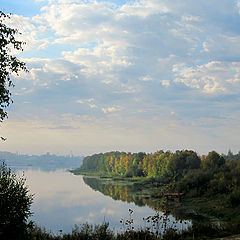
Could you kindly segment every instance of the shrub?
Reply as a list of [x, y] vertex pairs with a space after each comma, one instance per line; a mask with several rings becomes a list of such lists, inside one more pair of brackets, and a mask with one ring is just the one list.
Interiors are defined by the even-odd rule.
[[10, 168], [6, 167], [4, 162], [0, 167], [0, 240], [5, 239], [9, 240], [14, 239], [14, 240], [23, 239], [27, 229], [27, 218], [31, 215], [30, 208], [32, 203], [33, 197], [29, 192], [28, 188], [25, 185], [25, 180], [22, 176], [18, 178], [15, 174], [11, 172]]
[[239, 205], [240, 205], [240, 189], [238, 189], [234, 191], [230, 194], [229, 199], [232, 206], [235, 207]]

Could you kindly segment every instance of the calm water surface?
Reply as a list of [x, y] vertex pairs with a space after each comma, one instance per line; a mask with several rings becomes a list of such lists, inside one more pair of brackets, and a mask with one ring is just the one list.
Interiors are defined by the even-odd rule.
[[[39, 170], [28, 169], [24, 171], [27, 186], [34, 195], [34, 202], [32, 205], [33, 216], [30, 218], [40, 226], [55, 233], [57, 233], [60, 229], [64, 232], [70, 232], [75, 224], [87, 223], [100, 224], [104, 222], [109, 222], [111, 228], [118, 230], [122, 227], [120, 220], [129, 218], [128, 210], [130, 207], [133, 211], [134, 224], [135, 228], [143, 227], [144, 223], [142, 219], [150, 215], [154, 215], [155, 211], [147, 206], [141, 207], [136, 206], [134, 203], [129, 203], [118, 200], [114, 200], [110, 197], [104, 195], [98, 191], [94, 190], [84, 183], [82, 176], [76, 176], [65, 170], [60, 170], [47, 172]], [[22, 170], [18, 170], [18, 174], [22, 175]], [[183, 226], [179, 224], [179, 229]], [[175, 220], [172, 216], [170, 219]]]

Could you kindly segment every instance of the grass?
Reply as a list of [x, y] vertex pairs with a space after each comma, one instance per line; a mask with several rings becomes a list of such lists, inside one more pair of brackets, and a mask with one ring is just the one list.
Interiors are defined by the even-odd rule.
[[[86, 223], [79, 226], [77, 225], [73, 228], [71, 233], [62, 233], [55, 235], [40, 228], [34, 225], [31, 229], [28, 230], [28, 234], [25, 236], [24, 240], [167, 240], [200, 239], [214, 239], [218, 237], [225, 237], [231, 234], [236, 234], [240, 232], [240, 224], [235, 224], [215, 225], [207, 223], [201, 223], [195, 224], [187, 230], [180, 232], [175, 229], [170, 228], [165, 230], [162, 234], [152, 232], [148, 229], [144, 229], [134, 230], [127, 229], [120, 233], [115, 234], [113, 230], [110, 229], [108, 223], [104, 223], [100, 225], [93, 225]], [[14, 239], [17, 240], [23, 240], [21, 239]]]
[[228, 199], [220, 196], [216, 196], [213, 198], [187, 198], [183, 200], [182, 205], [186, 208], [190, 209], [194, 209], [197, 212], [203, 214], [211, 219], [214, 219], [226, 222], [234, 220], [240, 222], [240, 214], [239, 216], [240, 209], [240, 205], [236, 207], [233, 208], [229, 203]]

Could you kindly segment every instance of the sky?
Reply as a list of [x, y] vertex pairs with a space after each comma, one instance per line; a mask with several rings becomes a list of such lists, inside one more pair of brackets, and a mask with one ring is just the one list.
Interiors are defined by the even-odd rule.
[[87, 155], [106, 151], [147, 152], [154, 152], [161, 149], [174, 151], [178, 149], [192, 149], [201, 155], [213, 150], [225, 154], [230, 148], [234, 153], [240, 150], [240, 20], [240, 0], [202, 0], [198, 1], [188, 0], [37, 0], [0, 0], [0, 10], [13, 14], [6, 24], [19, 30], [22, 34], [18, 36], [19, 40], [26, 42], [23, 53], [15, 53], [17, 57], [26, 63], [29, 73], [23, 73], [18, 76], [11, 76], [15, 86], [12, 90], [14, 103], [7, 109], [9, 117], [0, 126], [1, 135], [7, 137], [7, 141], [1, 143], [0, 150], [32, 154], [40, 154], [48, 152], [59, 154]]

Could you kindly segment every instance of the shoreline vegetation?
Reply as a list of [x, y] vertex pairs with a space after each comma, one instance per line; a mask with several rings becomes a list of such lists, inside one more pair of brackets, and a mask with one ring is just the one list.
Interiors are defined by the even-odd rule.
[[[83, 163], [79, 168], [71, 171], [74, 175], [84, 175], [85, 181], [90, 182], [87, 178], [97, 178], [104, 183], [104, 181], [108, 181], [108, 186], [111, 181], [117, 183], [121, 182], [129, 185], [133, 185], [135, 194], [139, 196], [143, 195], [144, 189], [152, 189], [152, 191], [147, 197], [145, 194], [146, 199], [151, 199], [150, 203], [146, 203], [152, 208], [164, 211], [164, 207], [160, 204], [153, 204], [154, 201], [160, 203], [163, 199], [164, 193], [183, 193], [185, 197], [179, 202], [169, 202], [167, 205], [169, 211], [176, 215], [176, 213], [191, 219], [195, 225], [208, 224], [214, 227], [218, 228], [219, 237], [222, 235], [228, 235], [240, 233], [240, 153], [234, 155], [230, 150], [227, 155], [221, 154], [221, 155], [214, 151], [210, 152], [207, 156], [198, 156], [196, 152], [187, 150], [177, 151], [173, 153], [169, 151], [160, 151], [148, 154], [142, 153], [111, 152], [96, 154], [84, 158]], [[195, 219], [196, 216], [200, 216], [201, 221]], [[105, 194], [114, 197], [110, 193]], [[100, 187], [99, 191], [103, 192]], [[206, 238], [208, 234], [206, 231]]]
[[194, 225], [188, 229], [180, 232], [172, 228], [167, 229], [164, 233], [159, 234], [148, 229], [144, 229], [132, 230], [127, 229], [124, 231], [116, 233], [110, 228], [108, 223], [103, 223], [99, 225], [93, 225], [86, 223], [79, 226], [75, 225], [71, 233], [60, 233], [57, 235], [40, 228], [34, 225], [30, 228], [28, 230], [25, 240], [180, 240], [187, 239], [185, 240], [197, 239], [201, 240], [208, 239], [216, 239], [228, 237], [230, 231], [232, 235], [236, 235], [238, 231], [235, 227], [234, 230], [231, 225], [219, 226], [200, 223]]

